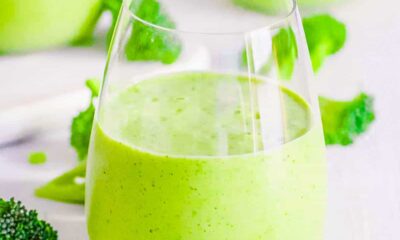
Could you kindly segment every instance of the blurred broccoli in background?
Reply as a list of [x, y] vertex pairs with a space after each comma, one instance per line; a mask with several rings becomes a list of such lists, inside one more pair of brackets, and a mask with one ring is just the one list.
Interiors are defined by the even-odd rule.
[[51, 225], [44, 221], [39, 219], [36, 211], [32, 210], [27, 210], [25, 206], [24, 207], [20, 201], [16, 201], [12, 198], [8, 201], [4, 199], [0, 198], [0, 239], [3, 240], [56, 240], [58, 237], [57, 231], [54, 230]]
[[86, 159], [87, 154], [90, 140], [90, 136], [94, 118], [95, 110], [94, 106], [93, 101], [99, 95], [100, 85], [100, 81], [93, 79], [86, 81], [86, 86], [90, 89], [91, 93], [91, 97], [89, 106], [85, 110], [81, 112], [75, 117], [73, 118], [71, 128], [70, 144], [76, 151], [80, 160]]
[[326, 14], [318, 15], [303, 19], [303, 25], [305, 33], [310, 55], [314, 71], [318, 71], [327, 57], [336, 53], [341, 49], [342, 49], [346, 40], [346, 28], [344, 24], [331, 16]]
[[[131, 61], [159, 61], [165, 64], [171, 64], [179, 57], [182, 48], [181, 43], [171, 32], [151, 27], [137, 20], [134, 20], [132, 26], [132, 30], [131, 35], [126, 44], [125, 49], [126, 58]], [[156, 0], [141, 0], [141, 1], [137, 9], [133, 9], [136, 15], [143, 20], [155, 25], [167, 28], [175, 28], [175, 24], [171, 18], [164, 12], [160, 3]], [[112, 25], [107, 35], [107, 42], [110, 43], [119, 12], [122, 2], [121, 0], [104, 0], [104, 8], [111, 12], [113, 20]]]
[[110, 27], [106, 36], [106, 40], [107, 46], [109, 46], [111, 42], [114, 31], [118, 17], [120, 9], [122, 4], [122, 0], [103, 0], [103, 7], [104, 11], [109, 11], [111, 14], [112, 18], [112, 22]]
[[[303, 19], [304, 30], [311, 59], [314, 72], [317, 72], [321, 67], [327, 57], [336, 53], [343, 48], [346, 40], [346, 28], [343, 23], [329, 15], [325, 14], [321, 14], [306, 18]], [[276, 64], [280, 79], [289, 80], [293, 73], [297, 56], [297, 45], [295, 35], [291, 28], [281, 28], [278, 33], [273, 36], [272, 42], [273, 58]], [[247, 64], [246, 48], [242, 56], [242, 65], [246, 66]]]
[[294, 33], [291, 28], [282, 28], [272, 39], [272, 48], [274, 56], [278, 70], [280, 80], [281, 79], [291, 79], [294, 70], [295, 62], [297, 58], [298, 51]]
[[333, 144], [348, 145], [353, 143], [355, 137], [366, 131], [370, 124], [374, 121], [375, 117], [373, 109], [373, 98], [365, 93], [362, 93], [350, 101], [338, 101], [322, 97], [319, 98], [320, 108], [321, 113], [325, 139], [326, 144], [329, 145]]
[[[126, 56], [128, 60], [137, 61], [161, 61], [162, 63], [169, 64], [174, 62], [179, 57], [181, 50], [181, 44], [177, 38], [170, 32], [152, 27], [149, 26], [139, 21], [134, 21], [131, 36], [127, 43], [125, 50]], [[140, 5], [135, 14], [140, 18], [150, 23], [167, 28], [175, 28], [175, 24], [163, 10], [160, 4], [157, 0], [142, 0]]]
[[35, 195], [42, 198], [49, 199], [62, 202], [84, 204], [85, 188], [85, 184], [84, 184], [86, 172], [86, 161], [82, 161], [84, 162], [79, 163], [76, 167], [69, 171], [56, 178], [35, 190]]
[[[260, 68], [255, 71], [259, 74], [266, 74], [275, 66], [278, 73], [278, 78], [281, 80], [290, 80], [293, 74], [296, 60], [298, 53], [297, 45], [294, 33], [291, 28], [281, 28], [279, 32], [274, 35], [272, 39], [272, 48], [273, 56], [266, 61]], [[254, 67], [247, 64], [254, 65], [253, 60], [254, 60], [253, 53], [253, 48], [246, 49], [246, 46], [242, 52], [241, 64], [243, 68]]]

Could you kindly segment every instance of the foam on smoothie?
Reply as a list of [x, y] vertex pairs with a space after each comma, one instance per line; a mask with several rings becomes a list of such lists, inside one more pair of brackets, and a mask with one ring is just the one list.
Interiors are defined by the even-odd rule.
[[[104, 130], [117, 139], [131, 146], [157, 153], [176, 155], [217, 156], [253, 153], [254, 149], [265, 150], [270, 148], [262, 139], [269, 138], [279, 138], [274, 141], [283, 144], [301, 136], [308, 131], [311, 122], [309, 108], [303, 99], [293, 92], [284, 87], [254, 78], [249, 81], [247, 77], [228, 74], [192, 72], [185, 72], [181, 73], [161, 76], [145, 80], [129, 88], [110, 101], [101, 114], [101, 119]], [[277, 110], [266, 116], [262, 114], [260, 103], [256, 105], [251, 88], [261, 88], [262, 85], [266, 92], [276, 92], [276, 98], [267, 99]], [[279, 132], [262, 132], [262, 120], [273, 125]], [[281, 122], [272, 123], [271, 118], [279, 118]]]

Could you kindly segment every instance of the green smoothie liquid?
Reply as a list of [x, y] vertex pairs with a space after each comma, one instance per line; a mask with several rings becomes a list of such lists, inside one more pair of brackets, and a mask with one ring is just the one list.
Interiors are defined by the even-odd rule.
[[[100, 110], [95, 128], [89, 157], [87, 178], [86, 203], [89, 236], [91, 240], [317, 240], [323, 239], [326, 178], [324, 149], [320, 124], [313, 124], [311, 111], [303, 99], [295, 93], [283, 87], [260, 80], [248, 81], [246, 77], [214, 73], [187, 72], [155, 77], [143, 81], [109, 98]], [[261, 88], [269, 89], [277, 98], [271, 98], [271, 104], [264, 106], [258, 99], [252, 97]], [[266, 106], [278, 108], [277, 116], [269, 115], [272, 111], [265, 110]]]

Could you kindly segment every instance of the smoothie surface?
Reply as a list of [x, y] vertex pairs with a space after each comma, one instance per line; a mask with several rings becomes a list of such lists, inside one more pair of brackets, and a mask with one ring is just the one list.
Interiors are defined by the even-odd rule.
[[[302, 136], [310, 127], [311, 117], [309, 108], [306, 102], [295, 93], [284, 87], [254, 78], [250, 82], [247, 77], [228, 74], [195, 72], [179, 73], [150, 78], [125, 90], [106, 105], [101, 115], [101, 124], [106, 132], [123, 142], [129, 145], [156, 153], [174, 155], [221, 156], [252, 153], [269, 149], [277, 145], [281, 145]], [[262, 100], [258, 95], [266, 95]], [[273, 127], [273, 131], [268, 132]]]

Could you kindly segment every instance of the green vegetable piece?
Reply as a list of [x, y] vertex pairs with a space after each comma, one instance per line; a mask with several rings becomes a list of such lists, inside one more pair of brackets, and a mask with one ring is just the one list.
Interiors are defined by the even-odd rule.
[[117, 17], [122, 4], [122, 0], [103, 0], [103, 8], [110, 11], [113, 15], [117, 15]]
[[28, 162], [31, 164], [36, 165], [44, 164], [47, 160], [47, 157], [45, 153], [43, 152], [34, 152], [30, 154], [28, 158]]
[[84, 204], [85, 187], [84, 180], [86, 173], [86, 161], [83, 161], [73, 169], [65, 173], [46, 184], [36, 189], [35, 194], [36, 196], [47, 199], [64, 202], [71, 203]]
[[327, 145], [337, 144], [342, 145], [347, 145], [352, 144], [355, 138], [366, 131], [375, 118], [373, 107], [373, 98], [365, 93], [362, 93], [350, 101], [338, 101], [322, 97], [319, 98], [320, 107], [324, 132], [325, 140]]
[[285, 80], [290, 80], [293, 74], [296, 60], [298, 55], [298, 50], [295, 35], [291, 28], [283, 28], [272, 38], [273, 53], [276, 64], [277, 70], [279, 74], [279, 78]]
[[322, 14], [303, 19], [303, 24], [310, 54], [312, 62], [314, 72], [317, 72], [319, 70], [327, 56], [337, 53], [341, 49], [342, 49], [346, 40], [346, 26], [342, 23], [331, 16], [326, 14]]
[[[132, 32], [125, 49], [125, 53], [128, 60], [135, 61], [159, 61], [165, 64], [170, 64], [176, 61], [180, 54], [182, 48], [181, 43], [171, 32], [159, 29], [156, 29], [136, 20], [133, 24], [132, 28]], [[135, 14], [140, 18], [150, 23], [167, 28], [175, 28], [175, 24], [167, 14], [163, 10], [160, 4], [157, 0], [142, 0]]]
[[20, 201], [15, 201], [13, 197], [8, 201], [4, 199], [0, 198], [0, 239], [3, 240], [56, 240], [58, 237], [57, 231], [55, 231], [51, 225], [44, 221], [39, 219], [37, 211], [31, 210], [27, 210]]
[[95, 111], [95, 106], [91, 103], [89, 107], [84, 111], [74, 118], [71, 129], [71, 134], [70, 143], [76, 151], [78, 155], [79, 160], [83, 160], [86, 158], [88, 150], [91, 131], [91, 125], [92, 127]]
[[[169, 31], [157, 30], [144, 24], [137, 20], [133, 23], [131, 36], [127, 42], [125, 49], [125, 53], [128, 60], [133, 61], [161, 61], [162, 63], [169, 64], [175, 62], [181, 52], [182, 47], [180, 41], [173, 36]], [[174, 28], [175, 25], [171, 18], [163, 11], [158, 0], [140, 0], [137, 9], [133, 10], [137, 16], [146, 21], [153, 24], [168, 28]], [[104, 0], [104, 9], [110, 11], [112, 16], [112, 25], [107, 34], [107, 45], [109, 45], [112, 38], [122, 2], [121, 0]]]
[[95, 107], [93, 103], [93, 99], [99, 95], [100, 84], [98, 80], [88, 80], [85, 85], [90, 89], [92, 94], [89, 106], [85, 110], [81, 112], [75, 117], [73, 119], [71, 127], [71, 131], [70, 142], [71, 146], [75, 149], [78, 155], [79, 160], [85, 160], [88, 152], [91, 131], [95, 112]]
[[86, 85], [90, 90], [92, 95], [92, 99], [99, 96], [100, 90], [100, 81], [97, 79], [90, 79], [86, 81]]
[[[272, 39], [273, 58], [269, 59], [258, 71], [257, 73], [266, 74], [270, 71], [272, 66], [276, 66], [278, 74], [279, 79], [284, 80], [290, 80], [293, 74], [296, 60], [298, 55], [297, 45], [295, 36], [293, 30], [290, 28], [282, 28]], [[248, 64], [248, 59], [252, 59], [252, 53], [247, 53], [246, 48], [244, 48], [242, 52], [241, 65], [246, 68]]]
[[[327, 57], [338, 52], [343, 47], [346, 40], [346, 29], [345, 25], [329, 15], [324, 14], [322, 15], [317, 15], [303, 19], [303, 25], [311, 59], [314, 72], [317, 72], [321, 67]], [[293, 73], [298, 51], [295, 36], [291, 28], [282, 28], [273, 38], [273, 47], [274, 57], [279, 74], [280, 79], [290, 79]], [[246, 66], [247, 64], [246, 54], [242, 55], [242, 65]]]
[[109, 46], [113, 35], [116, 24], [119, 14], [120, 9], [122, 4], [122, 0], [103, 0], [103, 8], [111, 12], [112, 19], [112, 23], [108, 31], [106, 38], [107, 46]]

